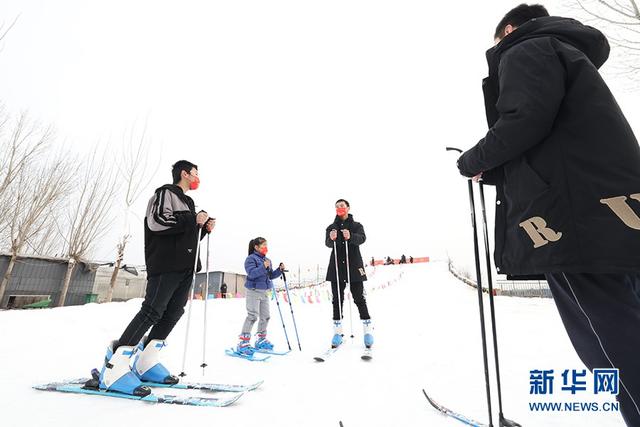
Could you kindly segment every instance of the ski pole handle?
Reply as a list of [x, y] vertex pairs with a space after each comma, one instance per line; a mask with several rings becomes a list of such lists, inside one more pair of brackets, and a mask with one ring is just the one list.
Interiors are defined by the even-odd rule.
[[[463, 150], [460, 149], [455, 147], [446, 147], [446, 151], [455, 151], [461, 153], [463, 153]], [[477, 180], [481, 185], [482, 183], [482, 177], [480, 174], [480, 176]], [[474, 179], [474, 177], [470, 177], [472, 178], [467, 178], [468, 180], [473, 181]]]

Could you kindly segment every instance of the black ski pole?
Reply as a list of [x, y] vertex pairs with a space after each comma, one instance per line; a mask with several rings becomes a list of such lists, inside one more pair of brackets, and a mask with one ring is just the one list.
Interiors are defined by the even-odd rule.
[[353, 327], [352, 309], [351, 296], [352, 296], [351, 291], [350, 272], [349, 253], [348, 246], [349, 242], [345, 241], [346, 258], [347, 276], [347, 285], [349, 288], [349, 298], [347, 302], [349, 305], [349, 311], [350, 329], [351, 333], [350, 336], [352, 339], [354, 338]]
[[[492, 418], [492, 410], [490, 384], [487, 349], [485, 322], [484, 312], [483, 295], [480, 261], [479, 247], [477, 233], [477, 228], [475, 210], [475, 205], [473, 187], [473, 181], [469, 177], [468, 182], [469, 201], [470, 206], [473, 235], [476, 274], [477, 282], [477, 290], [479, 309], [483, 356], [485, 379], [486, 391], [488, 408], [489, 422], [489, 427], [493, 427]], [[446, 147], [446, 151], [455, 151], [462, 153], [461, 149], [450, 147]]]
[[490, 256], [490, 247], [488, 233], [487, 220], [484, 191], [484, 184], [480, 178], [479, 186], [483, 225], [483, 229], [485, 248], [485, 252], [490, 308], [491, 319], [494, 350], [495, 365], [497, 382], [497, 386], [499, 410], [499, 423], [500, 427], [522, 427], [517, 422], [504, 418], [503, 413], [501, 391], [501, 381], [499, 363], [497, 334], [496, 323], [497, 323], [495, 314], [492, 275], [492, 268]]
[[[333, 242], [334, 258], [335, 262], [336, 276], [336, 281], [337, 285], [336, 290], [337, 294], [336, 296], [338, 303], [339, 315], [340, 327], [342, 326], [343, 314], [342, 302], [341, 300], [344, 295], [344, 291], [341, 296], [340, 290], [341, 286], [339, 274], [339, 266], [338, 259], [336, 238]], [[346, 291], [346, 284], [345, 286], [345, 293]]]

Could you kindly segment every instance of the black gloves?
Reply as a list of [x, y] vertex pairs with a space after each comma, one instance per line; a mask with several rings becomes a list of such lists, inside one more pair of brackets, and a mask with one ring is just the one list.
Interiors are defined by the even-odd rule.
[[478, 173], [474, 173], [469, 171], [465, 169], [464, 161], [464, 157], [466, 153], [464, 153], [458, 158], [457, 162], [457, 166], [459, 170], [460, 174], [466, 177], [471, 178], [477, 175], [478, 175]]

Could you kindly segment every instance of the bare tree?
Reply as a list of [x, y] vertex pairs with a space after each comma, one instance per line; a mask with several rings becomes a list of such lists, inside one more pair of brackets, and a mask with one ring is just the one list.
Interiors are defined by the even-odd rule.
[[99, 156], [96, 149], [86, 161], [80, 163], [84, 169], [84, 173], [77, 182], [78, 192], [70, 201], [66, 224], [57, 225], [65, 244], [68, 264], [58, 304], [60, 308], [65, 302], [72, 276], [78, 263], [83, 262], [89, 255], [95, 244], [107, 232], [113, 217], [110, 212], [117, 189], [114, 171], [108, 167], [112, 164], [105, 154]]
[[10, 115], [5, 111], [4, 107], [0, 105], [0, 232], [5, 231], [8, 224], [7, 220], [9, 216], [7, 210], [11, 208], [11, 199], [10, 188], [12, 184], [21, 174], [22, 170], [35, 161], [37, 157], [47, 146], [53, 135], [53, 131], [51, 127], [44, 128], [38, 123], [30, 119], [26, 112], [19, 115], [13, 124]]
[[595, 23], [604, 30], [613, 48], [612, 52], [617, 60], [612, 65], [617, 69], [619, 74], [624, 75], [634, 82], [640, 83], [640, 2], [636, 0], [570, 0], [570, 7], [585, 16], [587, 23]]
[[118, 171], [124, 182], [124, 216], [123, 233], [116, 246], [117, 252], [114, 268], [110, 281], [106, 299], [107, 303], [112, 301], [113, 293], [124, 256], [125, 249], [131, 237], [130, 226], [131, 207], [136, 202], [147, 187], [150, 180], [156, 174], [159, 167], [159, 158], [152, 164], [152, 159], [157, 158], [151, 155], [150, 143], [147, 137], [147, 127], [146, 122], [140, 134], [136, 136], [135, 125], [123, 139], [123, 147], [118, 165]]
[[31, 245], [35, 245], [37, 241], [44, 242], [50, 240], [53, 234], [49, 232], [52, 224], [52, 216], [48, 216], [50, 211], [57, 211], [70, 190], [70, 163], [65, 159], [61, 157], [52, 161], [39, 166], [21, 169], [18, 176], [10, 187], [11, 203], [7, 208], [7, 229], [8, 245], [10, 249], [10, 257], [8, 266], [0, 283], [0, 301], [2, 301], [17, 259]]

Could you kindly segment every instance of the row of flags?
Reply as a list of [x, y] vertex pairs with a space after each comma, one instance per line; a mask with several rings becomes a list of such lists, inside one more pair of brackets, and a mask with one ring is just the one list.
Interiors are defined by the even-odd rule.
[[[312, 304], [331, 303], [332, 297], [329, 281], [320, 285], [316, 285], [306, 288], [289, 289], [289, 294], [292, 303]], [[392, 279], [379, 282], [372, 285], [365, 285], [365, 292], [370, 293], [385, 289], [398, 283], [402, 279], [404, 272], [400, 272], [397, 276]], [[273, 300], [277, 291], [277, 297], [288, 303], [287, 292], [283, 289], [277, 289], [271, 294]], [[345, 293], [345, 298], [351, 299], [351, 294], [347, 289]]]

